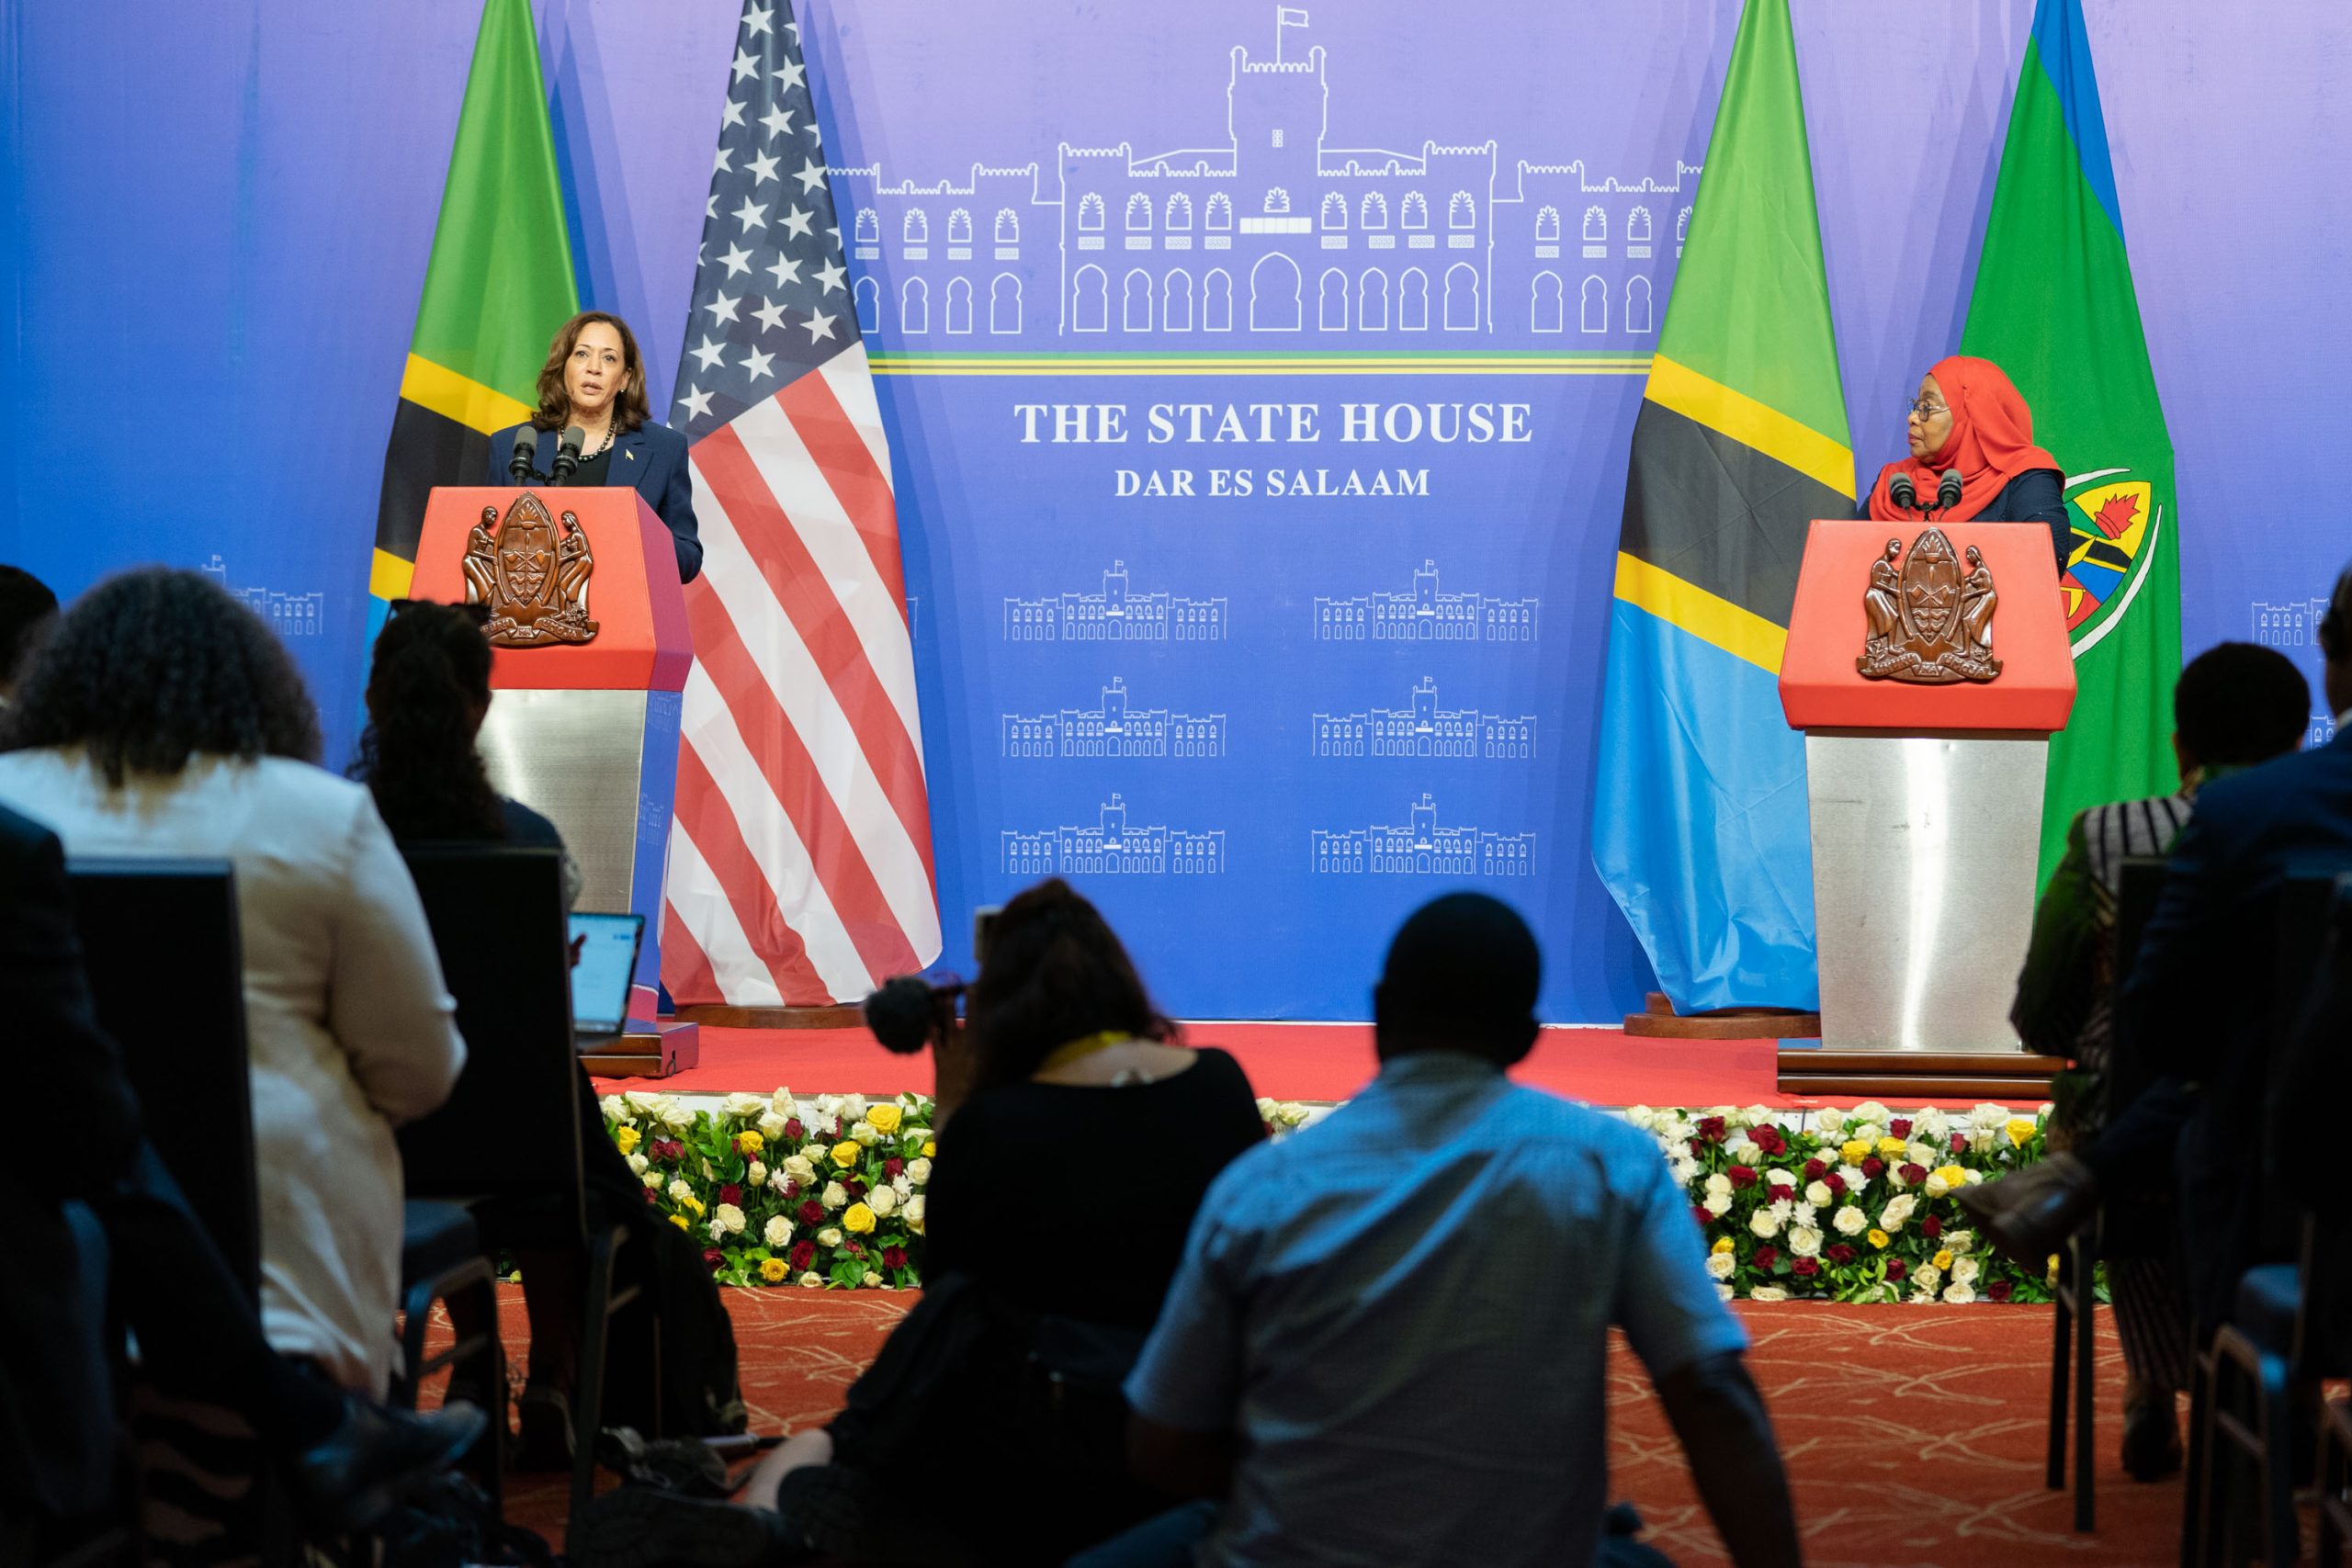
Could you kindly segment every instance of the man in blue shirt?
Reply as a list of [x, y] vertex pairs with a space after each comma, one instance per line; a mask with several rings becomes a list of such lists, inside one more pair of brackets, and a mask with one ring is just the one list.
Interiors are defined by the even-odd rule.
[[[1380, 1075], [1362, 1094], [1317, 1125], [1242, 1155], [1209, 1189], [1159, 1323], [1129, 1382], [1131, 1458], [1140, 1475], [1178, 1494], [1222, 1500], [1159, 1526], [1159, 1551], [1197, 1545], [1200, 1564], [1458, 1564], [1577, 1567], [1618, 1559], [1605, 1547], [1607, 1330], [1621, 1325], [1657, 1385], [1717, 1527], [1741, 1565], [1800, 1562], [1792, 1509], [1764, 1405], [1741, 1360], [1747, 1339], [1710, 1281], [1688, 1205], [1650, 1136], [1611, 1117], [1510, 1082], [1503, 1074], [1533, 1046], [1540, 959], [1532, 932], [1510, 908], [1484, 896], [1459, 893], [1424, 907], [1398, 931], [1374, 997]], [[1140, 1532], [1080, 1561], [1149, 1561]]]

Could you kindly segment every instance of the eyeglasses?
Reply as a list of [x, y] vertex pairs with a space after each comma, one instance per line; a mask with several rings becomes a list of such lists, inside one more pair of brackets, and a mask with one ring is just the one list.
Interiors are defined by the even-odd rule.
[[492, 617], [491, 605], [480, 603], [461, 603], [446, 604], [435, 601], [396, 597], [388, 603], [388, 618], [398, 615], [410, 609], [420, 607], [450, 608], [458, 611], [479, 626], [486, 626]]
[[1949, 412], [1948, 405], [1920, 400], [1905, 400], [1902, 406], [1906, 420], [1915, 415], [1924, 423], [1930, 421], [1938, 414]]

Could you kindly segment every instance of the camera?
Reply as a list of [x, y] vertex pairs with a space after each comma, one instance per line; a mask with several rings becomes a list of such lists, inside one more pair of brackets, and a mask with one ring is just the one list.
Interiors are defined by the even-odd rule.
[[[864, 1012], [868, 1028], [885, 1048], [896, 1054], [910, 1055], [945, 1040], [958, 1026], [958, 1006], [967, 987], [952, 975], [935, 984], [915, 975], [892, 977], [865, 999]], [[974, 910], [973, 948], [976, 962], [985, 962], [989, 937], [1001, 908], [989, 905]]]

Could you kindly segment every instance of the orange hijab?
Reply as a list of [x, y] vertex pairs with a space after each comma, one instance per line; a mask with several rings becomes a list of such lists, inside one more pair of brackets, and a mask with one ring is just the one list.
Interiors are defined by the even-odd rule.
[[2033, 445], [2030, 408], [2005, 373], [1990, 360], [1953, 355], [1937, 363], [1930, 372], [1940, 387], [1952, 414], [1952, 431], [1943, 448], [1922, 458], [1906, 457], [1883, 467], [1869, 499], [1869, 516], [1877, 521], [1917, 520], [1921, 513], [1898, 508], [1889, 497], [1889, 483], [1897, 473], [1908, 474], [1921, 502], [1930, 504], [1944, 469], [1958, 468], [1963, 482], [1961, 502], [1939, 520], [1962, 521], [1978, 517], [2014, 477], [2040, 468], [2064, 471], [2050, 452]]

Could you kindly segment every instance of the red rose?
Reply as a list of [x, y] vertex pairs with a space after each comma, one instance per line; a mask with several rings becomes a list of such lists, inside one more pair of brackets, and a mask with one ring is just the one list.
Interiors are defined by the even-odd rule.
[[790, 1252], [790, 1265], [796, 1271], [807, 1271], [811, 1266], [815, 1258], [815, 1247], [813, 1242], [803, 1240], [794, 1244]]
[[1892, 1136], [1907, 1140], [1913, 1128], [1913, 1122], [1907, 1118], [1893, 1118], [1889, 1123], [1889, 1130]]
[[902, 1157], [893, 1156], [885, 1160], [883, 1168], [886, 1179], [895, 1180], [903, 1171], [905, 1163]]
[[726, 1260], [724, 1253], [716, 1247], [704, 1250], [703, 1258], [707, 1267], [715, 1269], [724, 1266]]
[[645, 1201], [650, 1205], [658, 1201], [657, 1195], [654, 1190], [650, 1188], [641, 1189]]
[[1954, 1132], [1950, 1137], [1951, 1151], [1954, 1156], [1966, 1154], [1968, 1148], [1968, 1140], [1965, 1134]]
[[1819, 1273], [1819, 1263], [1814, 1258], [1798, 1258], [1792, 1264], [1792, 1272], [1797, 1276], [1803, 1278], [1812, 1278]]
[[2005, 1303], [2012, 1299], [2014, 1286], [2009, 1280], [2000, 1280], [1990, 1283], [1986, 1289], [1986, 1296], [1990, 1301]]
[[865, 1257], [865, 1247], [861, 1243], [850, 1240], [845, 1248], [852, 1257], [861, 1258]]
[[1702, 1206], [1693, 1205], [1690, 1210], [1691, 1215], [1696, 1223], [1702, 1228], [1709, 1226], [1713, 1222], [1713, 1216]]
[[1736, 1190], [1743, 1190], [1755, 1185], [1759, 1179], [1758, 1174], [1754, 1168], [1743, 1166], [1734, 1165], [1729, 1168], [1726, 1173], [1731, 1187]]
[[797, 1182], [788, 1179], [784, 1182], [781, 1191], [783, 1200], [787, 1203], [798, 1196], [800, 1189]]
[[1855, 1248], [1842, 1243], [1833, 1245], [1826, 1248], [1824, 1255], [1834, 1264], [1842, 1266], [1852, 1262], [1856, 1256]]
[[1726, 1127], [1724, 1118], [1718, 1116], [1708, 1116], [1701, 1119], [1697, 1124], [1700, 1136], [1709, 1142], [1722, 1143], [1726, 1135]]
[[718, 1194], [719, 1201], [726, 1204], [741, 1206], [742, 1196], [741, 1187], [735, 1184], [722, 1184]]
[[1769, 1272], [1778, 1260], [1779, 1255], [1775, 1247], [1767, 1246], [1757, 1248], [1751, 1258], [1752, 1265], [1758, 1272]]
[[1706, 1146], [1705, 1143], [1702, 1139], [1694, 1136], [1688, 1141], [1689, 1151], [1693, 1158], [1703, 1157]]
[[1779, 1153], [1784, 1145], [1778, 1131], [1769, 1126], [1758, 1126], [1750, 1130], [1750, 1140], [1768, 1155]]
[[1886, 1168], [1883, 1161], [1875, 1156], [1865, 1157], [1860, 1168], [1866, 1178], [1874, 1179], [1883, 1174]]
[[884, 1249], [883, 1259], [885, 1267], [893, 1269], [904, 1269], [907, 1265], [908, 1255], [902, 1247], [891, 1247]]
[[1899, 1281], [1905, 1279], [1907, 1273], [1907, 1264], [1901, 1258], [1889, 1258], [1886, 1264], [1884, 1277], [1891, 1281]]
[[844, 1190], [854, 1199], [862, 1197], [868, 1191], [867, 1185], [862, 1179], [853, 1178], [844, 1182]]
[[1913, 1162], [1905, 1162], [1900, 1168], [1902, 1177], [1907, 1184], [1916, 1186], [1925, 1181], [1928, 1173], [1926, 1168]]
[[1939, 1235], [1943, 1228], [1943, 1223], [1939, 1216], [1929, 1215], [1922, 1220], [1920, 1226], [1923, 1235], [1929, 1239], [1934, 1239]]
[[1843, 1195], [1847, 1190], [1848, 1185], [1842, 1175], [1832, 1171], [1822, 1179], [1825, 1184], [1834, 1195]]
[[805, 1129], [801, 1121], [796, 1117], [787, 1121], [783, 1131], [786, 1141], [797, 1143], [805, 1136]]
[[816, 1200], [812, 1199], [802, 1203], [798, 1212], [799, 1217], [803, 1224], [814, 1225], [822, 1224], [826, 1213], [821, 1203]]
[[1794, 1189], [1786, 1186], [1775, 1185], [1768, 1189], [1767, 1196], [1768, 1201], [1773, 1202], [1789, 1201], [1793, 1202], [1795, 1195]]
[[1807, 1160], [1803, 1168], [1803, 1174], [1807, 1181], [1822, 1179], [1827, 1173], [1828, 1168], [1824, 1161], [1817, 1157]]

